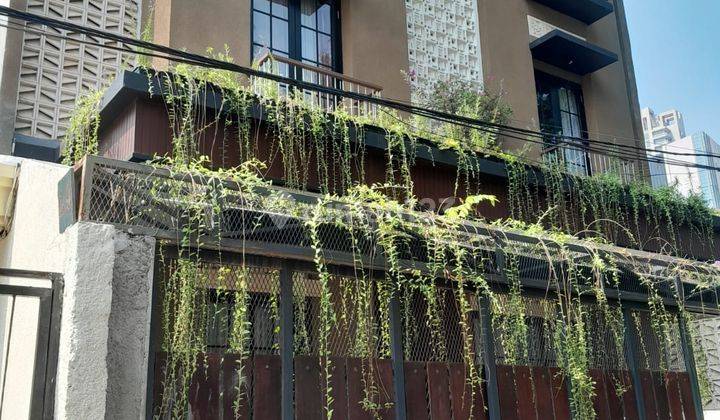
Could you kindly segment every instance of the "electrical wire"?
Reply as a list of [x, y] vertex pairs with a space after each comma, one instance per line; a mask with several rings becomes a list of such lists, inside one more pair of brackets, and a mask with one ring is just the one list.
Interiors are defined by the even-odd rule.
[[[32, 29], [34, 33], [134, 54], [158, 58], [209, 68], [224, 70], [275, 81], [302, 89], [363, 101], [419, 116], [424, 116], [442, 122], [496, 133], [500, 131], [503, 136], [523, 141], [547, 146], [547, 133], [479, 120], [421, 107], [411, 104], [318, 85], [291, 78], [268, 73], [227, 62], [104, 31], [16, 10], [5, 6], [0, 6], [0, 15], [5, 15], [10, 18], [36, 24], [79, 33], [99, 38], [112, 40], [124, 44], [134, 46], [139, 49], [117, 47], [55, 34], [43, 33]], [[624, 149], [666, 154], [675, 156], [720, 157], [719, 155], [675, 152], [642, 148], [636, 146], [615, 144], [592, 139], [569, 136], [553, 136], [564, 139], [559, 143], [577, 144], [580, 149], [609, 154], [622, 159], [626, 159], [660, 163], [668, 163], [665, 159], [645, 158], [638, 154], [632, 154]], [[689, 164], [694, 168], [720, 170], [710, 166]]]

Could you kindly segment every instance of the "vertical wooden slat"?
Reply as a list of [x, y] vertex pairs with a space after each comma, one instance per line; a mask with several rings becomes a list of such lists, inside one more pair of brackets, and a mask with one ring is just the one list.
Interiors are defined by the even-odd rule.
[[553, 398], [553, 406], [555, 417], [555, 419], [561, 420], [566, 419], [571, 419], [571, 415], [569, 401], [567, 382], [566, 382], [565, 377], [561, 370], [557, 368], [549, 368], [551, 379]]
[[683, 416], [681, 394], [677, 373], [668, 371], [665, 375], [665, 386], [667, 394], [670, 415], [673, 420], [682, 420]]
[[347, 361], [346, 368], [348, 403], [348, 418], [351, 420], [368, 420], [372, 419], [371, 413], [362, 407], [361, 402], [364, 397], [364, 392], [362, 366], [363, 360], [356, 358], [348, 358]]
[[392, 361], [389, 359], [375, 359], [370, 361], [376, 365], [377, 379], [380, 403], [384, 405], [389, 403], [390, 407], [381, 409], [379, 413], [380, 418], [387, 420], [392, 420], [396, 419], [395, 410], [394, 408], [395, 398], [393, 376], [393, 370]]
[[618, 371], [611, 371], [607, 372], [603, 372], [607, 396], [610, 416], [611, 419], [619, 419], [623, 418], [622, 397], [618, 395], [616, 387], [618, 383], [622, 384], [623, 382], [622, 374]]
[[247, 359], [240, 365], [240, 356], [232, 354], [226, 354], [223, 359], [222, 372], [222, 395], [223, 419], [233, 419], [237, 418], [246, 419], [250, 418], [250, 383], [252, 362]]
[[696, 419], [697, 415], [693, 398], [692, 387], [690, 377], [688, 373], [684, 372], [677, 373], [680, 390], [682, 401], [683, 412], [686, 419]]
[[452, 410], [453, 419], [465, 419], [470, 418], [471, 411], [474, 407], [473, 392], [466, 379], [467, 374], [465, 365], [461, 363], [448, 363], [449, 385], [450, 399]]
[[332, 407], [333, 411], [332, 418], [334, 420], [346, 420], [348, 416], [347, 381], [346, 380], [346, 359], [338, 357], [331, 357], [331, 374], [330, 383], [332, 388], [331, 395], [333, 399], [333, 403]]
[[319, 360], [318, 356], [295, 356], [294, 361], [295, 390], [294, 394], [295, 408], [295, 418], [300, 419], [321, 418], [323, 412], [322, 407], [322, 400], [325, 391], [321, 389], [320, 380], [321, 374]]
[[281, 416], [281, 406], [278, 400], [281, 390], [281, 364], [280, 357], [275, 355], [256, 355], [253, 361], [253, 412], [254, 418], [271, 419], [279, 419]]
[[512, 366], [504, 365], [497, 365], [497, 379], [499, 400], [500, 412], [500, 418], [506, 420], [519, 419], [518, 412], [516, 392], [515, 391], [514, 376]]
[[221, 355], [217, 354], [198, 355], [197, 366], [191, 382], [189, 394], [190, 409], [194, 419], [204, 420], [205, 419], [215, 419], [219, 418], [220, 406], [220, 387]]
[[595, 391], [595, 395], [593, 399], [593, 407], [595, 411], [597, 420], [610, 420], [610, 413], [606, 388], [605, 378], [602, 371], [598, 369], [590, 369], [589, 373], [591, 378], [595, 384], [594, 391]]
[[427, 362], [427, 375], [430, 409], [430, 415], [432, 419], [445, 419], [451, 417], [451, 407], [449, 387], [449, 382], [447, 364], [442, 362]]
[[657, 419], [657, 407], [655, 403], [654, 390], [652, 376], [650, 371], [643, 370], [639, 372], [646, 418], [648, 420]]
[[656, 402], [657, 415], [659, 420], [669, 420], [670, 416], [667, 392], [665, 385], [664, 373], [660, 372], [652, 372], [652, 376], [653, 386]]
[[535, 397], [533, 391], [533, 385], [531, 381], [530, 368], [526, 366], [515, 366], [514, 368], [516, 391], [518, 402], [517, 406], [520, 418], [524, 420], [535, 419], [537, 418], [534, 401]]
[[426, 367], [424, 362], [404, 362], [405, 387], [407, 414], [407, 419], [429, 420], [429, 407], [427, 399], [427, 384]]
[[626, 419], [631, 420], [640, 419], [639, 412], [638, 414], [635, 386], [633, 382], [631, 373], [627, 371], [620, 372], [623, 383], [627, 389], [621, 396], [623, 411]]
[[554, 418], [552, 399], [552, 387], [550, 374], [547, 368], [539, 367], [534, 367], [532, 370], [534, 384], [535, 388], [536, 406], [537, 415], [539, 419], [550, 419]]

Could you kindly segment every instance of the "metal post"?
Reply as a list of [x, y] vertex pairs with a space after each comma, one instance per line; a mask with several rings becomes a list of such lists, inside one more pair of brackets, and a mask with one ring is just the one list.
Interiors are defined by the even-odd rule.
[[292, 268], [289, 262], [285, 260], [280, 271], [280, 307], [279, 311], [280, 335], [279, 339], [281, 363], [281, 415], [283, 420], [294, 420], [294, 415], [293, 395], [294, 359], [293, 332], [294, 319], [293, 321], [293, 295]]
[[479, 304], [481, 321], [483, 360], [485, 372], [486, 386], [488, 400], [487, 401], [489, 420], [497, 420], [501, 419], [497, 379], [497, 371], [495, 357], [494, 338], [492, 332], [492, 324], [490, 302], [487, 295], [482, 294], [479, 298]]
[[636, 351], [638, 343], [634, 327], [631, 310], [628, 308], [623, 308], [623, 314], [625, 329], [625, 337], [626, 359], [629, 371], [632, 379], [639, 420], [646, 420], [644, 399], [642, 389], [642, 385], [637, 364], [638, 359]]
[[391, 352], [393, 372], [393, 381], [395, 396], [395, 418], [399, 420], [406, 420], [406, 414], [405, 388], [404, 363], [404, 358], [402, 340], [402, 314], [397, 292], [393, 293], [389, 303], [390, 329]]
[[[501, 418], [497, 377], [497, 371], [495, 355], [494, 339], [492, 327], [491, 303], [487, 294], [478, 294], [481, 323], [482, 347], [486, 384], [487, 397], [488, 417], [491, 420], [500, 420]], [[506, 267], [505, 255], [502, 246], [503, 242], [502, 239], [497, 239], [497, 245], [495, 251], [495, 262], [498, 274], [503, 279], [505, 279], [505, 265]]]
[[[687, 321], [683, 312], [679, 310], [678, 316], [681, 344], [685, 366], [689, 376], [691, 385], [694, 404], [697, 418], [701, 420], [704, 418], [700, 391], [691, 338], [687, 329]], [[681, 306], [684, 302], [684, 291], [681, 279], [677, 277], [676, 282], [677, 293], [679, 301], [677, 306]]]

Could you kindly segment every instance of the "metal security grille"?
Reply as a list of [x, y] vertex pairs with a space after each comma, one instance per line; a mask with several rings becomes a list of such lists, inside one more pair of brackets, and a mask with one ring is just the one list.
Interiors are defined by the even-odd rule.
[[[385, 293], [382, 283], [376, 280], [333, 275], [328, 284], [330, 296], [331, 312], [328, 319], [332, 326], [328, 336], [328, 354], [333, 357], [378, 358], [390, 358], [389, 325], [389, 309], [385, 299], [379, 297]], [[295, 355], [319, 355], [319, 337], [321, 325], [320, 296], [323, 291], [316, 272], [295, 271], [293, 275], [294, 350]]]
[[[519, 297], [525, 309], [524, 326], [524, 335], [518, 321], [510, 320], [507, 314], [515, 312], [518, 302], [516, 297], [500, 293], [497, 297], [497, 304], [494, 308], [493, 331], [496, 363], [503, 365], [509, 364], [526, 366], [557, 367], [557, 358], [554, 346], [554, 339], [557, 326], [557, 303], [551, 300], [532, 297]], [[515, 347], [512, 349], [507, 347], [511, 345]]]
[[[464, 363], [464, 336], [460, 323], [461, 309], [457, 291], [450, 288], [440, 287], [433, 287], [425, 289], [406, 289], [403, 294], [402, 305], [404, 357], [406, 361], [421, 362], [439, 362]], [[476, 357], [476, 363], [481, 360], [481, 337], [479, 311], [477, 296], [472, 293], [466, 293], [465, 297], [468, 307], [466, 319], [471, 342], [471, 347]]]
[[[121, 47], [117, 42], [91, 38], [85, 35], [28, 24], [29, 31], [25, 33], [22, 50], [15, 128], [18, 133], [39, 137], [57, 139], [64, 135], [79, 92], [86, 92], [107, 85], [121, 68], [131, 66], [134, 62], [134, 55], [46, 35], [37, 34], [31, 31], [43, 31], [84, 41], [90, 41], [112, 47]], [[81, 1], [61, 0], [28, 0], [27, 11], [32, 13], [126, 36], [137, 37], [139, 32], [140, 0], [85, 0]]]
[[673, 314], [667, 314], [670, 318], [664, 326], [652, 320], [649, 311], [631, 311], [631, 325], [627, 326], [635, 335], [638, 347], [636, 351], [638, 368], [655, 372], [663, 371], [686, 372], [686, 367], [680, 340], [680, 331], [677, 316]]

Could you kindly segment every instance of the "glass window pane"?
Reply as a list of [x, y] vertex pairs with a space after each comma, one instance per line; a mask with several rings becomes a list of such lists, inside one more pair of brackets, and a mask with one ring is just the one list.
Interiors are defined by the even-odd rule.
[[317, 11], [318, 23], [318, 30], [325, 33], [330, 34], [331, 32], [331, 6], [326, 2], [320, 6]]
[[301, 15], [302, 25], [315, 29], [316, 25], [316, 9], [317, 7], [316, 0], [302, 0], [301, 9]]
[[567, 104], [568, 100], [567, 95], [567, 90], [564, 88], [560, 88], [559, 91], [559, 102], [560, 110], [563, 111], [568, 111], [569, 109]]
[[283, 52], [287, 52], [289, 43], [288, 38], [288, 22], [284, 20], [272, 17], [272, 48]]
[[318, 56], [318, 61], [322, 64], [328, 66], [332, 66], [332, 46], [331, 37], [323, 34], [318, 34], [318, 49], [319, 47]]
[[577, 114], [578, 113], [577, 108], [577, 101], [575, 93], [571, 90], [568, 90], [568, 100], [569, 108], [570, 112]]
[[582, 136], [581, 129], [580, 120], [579, 116], [575, 115], [574, 114], [571, 118], [572, 124], [572, 135], [575, 137], [580, 137]]
[[254, 12], [253, 17], [253, 43], [268, 47], [270, 46], [270, 16], [261, 13]]
[[270, 13], [270, 4], [269, 0], [253, 0], [253, 5], [254, 9], [262, 11], [268, 13]]
[[288, 0], [272, 0], [272, 15], [286, 19], [288, 18]]
[[303, 28], [301, 33], [302, 49], [302, 58], [308, 60], [317, 61], [317, 37], [316, 32], [305, 28]]
[[269, 51], [267, 47], [258, 45], [253, 45], [253, 59], [254, 61], [260, 58], [265, 52]]

